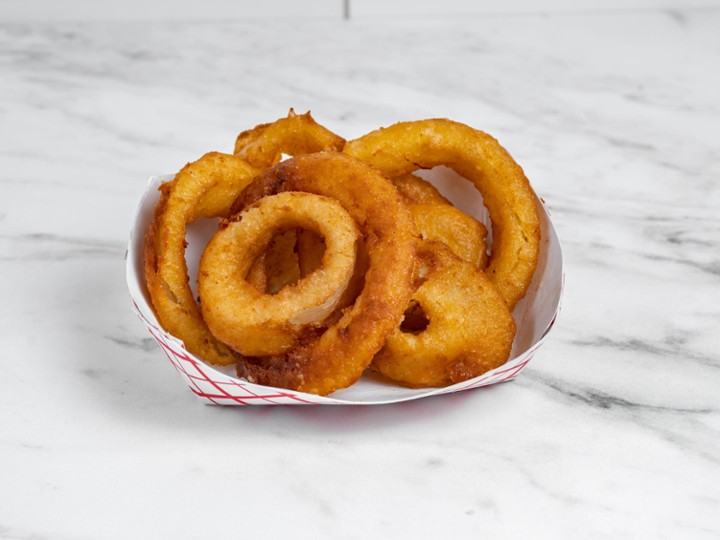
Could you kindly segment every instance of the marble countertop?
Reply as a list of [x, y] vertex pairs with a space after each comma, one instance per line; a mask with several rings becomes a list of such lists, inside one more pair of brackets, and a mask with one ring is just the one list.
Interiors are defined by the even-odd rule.
[[[579, 537], [716, 538], [720, 533], [720, 116], [720, 9], [392, 20], [0, 25], [0, 318], [3, 338], [0, 360], [0, 538], [188, 538], [223, 534], [283, 537]], [[349, 138], [393, 121], [446, 116], [491, 132], [514, 154], [549, 207], [564, 248], [567, 280], [563, 311], [551, 337], [517, 381], [483, 389], [388, 407], [205, 407], [190, 393], [130, 309], [123, 261], [130, 223], [148, 176], [170, 172], [210, 150], [230, 150], [237, 131], [284, 115], [289, 106], [312, 111], [320, 122]]]

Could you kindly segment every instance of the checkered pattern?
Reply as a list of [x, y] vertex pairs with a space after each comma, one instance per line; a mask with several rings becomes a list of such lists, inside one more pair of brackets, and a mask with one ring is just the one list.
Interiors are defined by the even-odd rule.
[[207, 403], [219, 405], [296, 404], [308, 404], [316, 402], [294, 392], [283, 389], [275, 389], [253, 384], [221, 373], [211, 368], [188, 352], [183, 344], [149, 321], [143, 315], [135, 303], [135, 310], [141, 320], [146, 326], [153, 337], [158, 343], [171, 363], [185, 380], [191, 391]]
[[[168, 334], [145, 317], [137, 304], [133, 302], [136, 313], [165, 353], [172, 364], [184, 379], [193, 393], [206, 403], [218, 405], [289, 405], [312, 404], [364, 404], [361, 402], [317, 396], [254, 384], [241, 379], [229, 376], [212, 368], [188, 352], [180, 341]], [[457, 392], [513, 380], [528, 364], [541, 344], [542, 339], [523, 355], [507, 364], [476, 378], [443, 389], [431, 390], [426, 394], [415, 395], [411, 397], [397, 398], [397, 402], [432, 395]]]
[[[161, 347], [172, 364], [185, 380], [191, 391], [205, 403], [220, 405], [244, 405], [353, 404], [379, 404], [400, 402], [435, 395], [462, 391], [512, 380], [525, 368], [544, 341], [556, 319], [560, 308], [559, 302], [564, 284], [564, 277], [562, 273], [557, 308], [552, 321], [543, 335], [527, 352], [497, 369], [476, 378], [444, 388], [420, 390], [412, 390], [395, 388], [383, 394], [374, 393], [375, 388], [365, 393], [362, 380], [347, 391], [339, 391], [331, 397], [325, 397], [258, 385], [228, 374], [206, 364], [188, 352], [181, 341], [165, 332], [157, 323], [143, 291], [142, 263], [143, 251], [142, 232], [146, 229], [153, 214], [158, 197], [157, 187], [161, 182], [171, 180], [173, 175], [151, 177], [138, 209], [130, 235], [130, 240], [126, 254], [128, 287], [138, 316]], [[549, 241], [548, 250], [554, 253], [558, 271], [562, 272], [561, 267], [562, 263], [559, 244], [546, 210], [540, 215], [544, 221]], [[355, 400], [347, 399], [343, 395], [353, 395]], [[378, 396], [374, 399], [366, 397], [369, 393]], [[553, 291], [553, 277], [549, 290]]]

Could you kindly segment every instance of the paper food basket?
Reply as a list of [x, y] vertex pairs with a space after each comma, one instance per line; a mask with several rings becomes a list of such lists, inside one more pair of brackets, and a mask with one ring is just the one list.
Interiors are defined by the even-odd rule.
[[[145, 284], [143, 266], [143, 236], [153, 216], [154, 208], [159, 198], [158, 185], [173, 178], [169, 175], [150, 178], [132, 226], [127, 255], [127, 283], [135, 312], [194, 394], [206, 403], [221, 405], [295, 405], [302, 404], [357, 405], [389, 404], [471, 389], [512, 380], [520, 374], [543, 344], [558, 315], [564, 284], [561, 247], [544, 203], [538, 196], [537, 201], [541, 223], [541, 250], [538, 265], [526, 297], [518, 303], [513, 313], [518, 328], [509, 361], [498, 368], [473, 379], [442, 388], [410, 389], [396, 386], [368, 373], [352, 386], [325, 397], [251, 383], [237, 376], [233, 367], [220, 367], [207, 364], [186, 350], [182, 341], [164, 331], [153, 312]], [[491, 226], [482, 199], [471, 183], [462, 179], [451, 169], [440, 167], [416, 173], [435, 185], [443, 195], [459, 208], [486, 224], [491, 236]], [[195, 287], [198, 262], [204, 246], [216, 228], [215, 222], [205, 221], [189, 225], [187, 234], [188, 246], [186, 252], [191, 286]]]

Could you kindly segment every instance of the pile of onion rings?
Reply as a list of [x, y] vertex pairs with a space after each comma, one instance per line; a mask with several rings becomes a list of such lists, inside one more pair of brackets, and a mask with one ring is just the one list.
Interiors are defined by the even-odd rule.
[[[441, 387], [474, 378], [508, 361], [516, 329], [511, 310], [527, 291], [539, 259], [540, 229], [536, 198], [521, 168], [491, 136], [462, 124], [443, 119], [399, 123], [348, 142], [316, 122], [309, 114], [297, 115], [291, 110], [288, 117], [244, 131], [237, 138], [233, 155], [212, 152], [185, 166], [172, 180], [160, 186], [161, 196], [145, 238], [145, 273], [148, 292], [160, 324], [184, 343], [188, 351], [214, 365], [235, 365], [238, 375], [254, 383], [323, 395], [354, 384], [368, 368], [397, 384], [410, 387]], [[491, 221], [492, 242], [485, 225], [452, 205], [432, 184], [411, 173], [441, 165], [449, 167], [474, 184], [482, 197]], [[193, 298], [185, 256], [187, 225], [200, 218], [218, 218], [218, 230], [205, 247], [199, 266], [197, 300]]]

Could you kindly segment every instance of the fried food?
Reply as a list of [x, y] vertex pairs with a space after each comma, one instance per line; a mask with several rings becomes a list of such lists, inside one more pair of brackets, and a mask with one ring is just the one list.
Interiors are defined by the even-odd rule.
[[[354, 270], [359, 232], [354, 221], [338, 202], [329, 198], [307, 193], [283, 192], [260, 200], [226, 222], [207, 244], [201, 260], [198, 282], [203, 317], [213, 334], [236, 351], [247, 356], [280, 355], [291, 349], [309, 324], [322, 322], [336, 307], [349, 282]], [[276, 232], [297, 228], [311, 230], [322, 236], [326, 247], [320, 267], [294, 285], [283, 288], [275, 294], [262, 293], [245, 279], [254, 260], [267, 246]]]
[[465, 125], [445, 119], [433, 119], [413, 122], [402, 122], [367, 134], [346, 144], [344, 152], [368, 162], [391, 178], [397, 178], [420, 168], [428, 169], [440, 165], [446, 165], [472, 182], [482, 195], [492, 223], [493, 243], [486, 273], [503, 297], [511, 310], [528, 289], [537, 262], [540, 242], [540, 226], [534, 195], [521, 168], [495, 139], [489, 135]]
[[[171, 182], [163, 184], [153, 220], [145, 235], [145, 277], [152, 304], [162, 327], [185, 343], [187, 350], [211, 364], [236, 364], [237, 374], [254, 383], [324, 395], [353, 384], [369, 366], [392, 381], [408, 387], [445, 386], [476, 377], [503, 364], [508, 359], [516, 330], [511, 311], [526, 292], [537, 264], [540, 241], [539, 218], [534, 195], [522, 170], [492, 136], [446, 119], [399, 123], [348, 142], [315, 122], [309, 113], [297, 116], [291, 108], [289, 116], [239, 134], [233, 155], [210, 153], [184, 167]], [[486, 226], [455, 207], [431, 184], [411, 172], [446, 165], [474, 184], [488, 209], [493, 239], [489, 250]], [[220, 218], [220, 228], [205, 247], [199, 267], [197, 304], [189, 284], [185, 252], [186, 226], [199, 218]]]
[[487, 228], [477, 220], [456, 208], [429, 182], [412, 174], [405, 174], [392, 180], [411, 212], [416, 227], [422, 238], [443, 242], [459, 257], [480, 268], [487, 267], [488, 255], [486, 247]]
[[[255, 260], [246, 278], [258, 291], [274, 295], [285, 287], [295, 284], [301, 277], [300, 266], [296, 246], [298, 239], [298, 232], [294, 230], [288, 230], [274, 236], [263, 253]], [[321, 264], [321, 257], [317, 267]]]
[[187, 350], [211, 363], [223, 365], [234, 363], [235, 358], [229, 349], [212, 334], [203, 320], [188, 283], [188, 272], [185, 257], [185, 237], [187, 225], [200, 218], [226, 217], [234, 200], [256, 175], [257, 171], [243, 160], [232, 155], [209, 152], [198, 160], [185, 166], [176, 176], [174, 180], [161, 186], [161, 198], [155, 210], [155, 216], [145, 236], [145, 277], [152, 304], [161, 325], [169, 332], [184, 342]]
[[[300, 275], [305, 276], [313, 272], [316, 268], [320, 267], [325, 248], [322, 238], [311, 231], [306, 230], [302, 230], [297, 232], [297, 253]], [[367, 254], [364, 242], [360, 238], [358, 245], [356, 264], [355, 270], [347, 287], [338, 305], [338, 308], [343, 308], [353, 303], [364, 286], [364, 277], [367, 270], [368, 260]]]
[[415, 258], [416, 239], [410, 214], [391, 182], [366, 163], [344, 154], [323, 152], [289, 159], [264, 172], [245, 190], [233, 208], [239, 211], [270, 195], [285, 191], [302, 191], [334, 198], [343, 206], [356, 222], [364, 238], [368, 259], [363, 288], [353, 305], [342, 312], [337, 320], [321, 335], [284, 354], [258, 360], [246, 358], [239, 361], [238, 372], [252, 382], [324, 395], [354, 383], [382, 347], [387, 337], [397, 328], [412, 294], [412, 277]]
[[450, 205], [451, 203], [429, 182], [412, 174], [407, 174], [391, 179], [406, 203], [415, 204], [420, 204], [433, 203]]
[[299, 231], [297, 237], [297, 254], [300, 273], [303, 277], [309, 274], [320, 267], [325, 250], [325, 245], [322, 238], [311, 231]]
[[440, 242], [424, 241], [419, 249], [416, 281], [420, 284], [413, 296], [402, 325], [388, 338], [384, 347], [374, 359], [372, 366], [387, 377], [403, 385], [414, 387], [446, 386], [478, 376], [503, 364], [508, 358], [515, 332], [515, 324], [504, 300], [482, 271], [453, 254], [449, 248]]
[[488, 258], [485, 241], [487, 234], [487, 229], [482, 223], [447, 203], [408, 204], [408, 206], [416, 228], [422, 239], [438, 241], [446, 245], [455, 255], [468, 262], [474, 267], [483, 269], [486, 267]]
[[346, 140], [314, 121], [310, 112], [298, 116], [291, 108], [288, 116], [272, 123], [259, 125], [252, 129], [242, 132], [236, 140], [234, 153], [255, 167], [260, 168], [270, 167], [280, 161], [282, 154], [295, 156], [324, 151], [342, 151]]
[[[291, 108], [288, 116], [243, 132], [237, 137], [234, 153], [259, 169], [264, 169], [279, 162], [284, 153], [293, 156], [323, 151], [341, 151], [346, 141], [315, 121], [309, 112], [299, 116]], [[251, 268], [249, 280], [261, 291], [274, 293], [296, 282], [301, 277], [296, 251], [297, 236], [295, 231], [287, 231], [270, 243], [266, 252], [262, 253]]]

